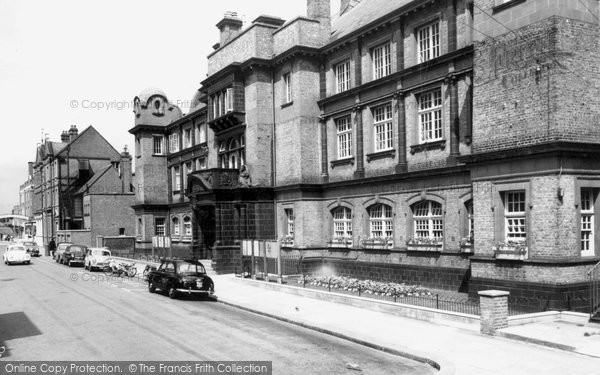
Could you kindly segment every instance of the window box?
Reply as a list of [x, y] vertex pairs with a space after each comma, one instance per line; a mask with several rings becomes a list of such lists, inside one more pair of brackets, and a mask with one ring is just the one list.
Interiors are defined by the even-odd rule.
[[294, 236], [292, 235], [286, 235], [282, 237], [281, 236], [280, 241], [281, 247], [293, 247], [294, 245]]
[[469, 254], [473, 254], [474, 252], [474, 241], [472, 237], [464, 237], [466, 238], [462, 238], [459, 244], [461, 254], [462, 253]]
[[407, 251], [435, 252], [439, 252], [443, 251], [443, 244], [442, 239], [433, 238], [429, 238], [411, 237], [406, 242], [407, 247]]
[[505, 243], [499, 243], [493, 247], [494, 253], [495, 258], [501, 260], [524, 260], [528, 258], [528, 247], [524, 243], [518, 242], [509, 241]]
[[363, 237], [360, 241], [361, 246], [366, 249], [389, 249], [393, 248], [394, 243], [393, 238], [389, 237]]
[[347, 248], [352, 247], [353, 242], [351, 237], [335, 237], [328, 241], [326, 246], [331, 247], [343, 247]]

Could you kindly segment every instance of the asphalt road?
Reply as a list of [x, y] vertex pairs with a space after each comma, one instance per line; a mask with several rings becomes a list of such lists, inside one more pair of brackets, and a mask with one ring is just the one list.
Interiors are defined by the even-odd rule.
[[[211, 300], [192, 298], [172, 300], [162, 294], [150, 294], [142, 281], [107, 277], [99, 272], [90, 273], [81, 268], [71, 268], [55, 263], [48, 256], [33, 260], [31, 265], [0, 265], [0, 347], [5, 345], [6, 351], [0, 360], [134, 360], [139, 361], [162, 360], [215, 361], [273, 361], [273, 374], [431, 374], [436, 372], [430, 366], [296, 326], [240, 310]], [[361, 371], [349, 368], [348, 364], [358, 365]]]

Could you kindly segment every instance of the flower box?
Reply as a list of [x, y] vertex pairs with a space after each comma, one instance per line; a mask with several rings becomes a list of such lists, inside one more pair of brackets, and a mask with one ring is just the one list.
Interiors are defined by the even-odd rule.
[[443, 249], [443, 240], [436, 238], [432, 238], [410, 237], [406, 243], [407, 247], [407, 251], [412, 251], [435, 252], [441, 252]]
[[493, 245], [494, 255], [495, 258], [501, 260], [524, 260], [528, 258], [528, 248], [523, 243], [515, 242], [509, 242], [507, 243], [501, 243], [494, 246]]
[[362, 247], [366, 249], [389, 249], [393, 248], [394, 243], [392, 237], [363, 237], [360, 241]]
[[407, 251], [411, 251], [430, 252], [442, 252], [443, 250], [443, 244], [441, 243], [433, 243], [431, 244], [407, 244]]
[[351, 237], [335, 237], [333, 238], [327, 242], [328, 247], [346, 247], [344, 248], [352, 247], [353, 242]]
[[280, 240], [281, 247], [293, 247], [294, 245], [294, 236], [293, 236], [285, 235], [287, 236], [283, 236]]

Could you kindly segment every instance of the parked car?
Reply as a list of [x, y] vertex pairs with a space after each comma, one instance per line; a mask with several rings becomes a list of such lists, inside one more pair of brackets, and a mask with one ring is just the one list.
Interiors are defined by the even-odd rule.
[[69, 246], [73, 244], [74, 243], [67, 242], [63, 243], [59, 243], [56, 248], [54, 258], [58, 264], [60, 262], [62, 255], [62, 254], [66, 249]]
[[30, 264], [31, 256], [27, 253], [27, 249], [22, 245], [9, 245], [6, 250], [3, 256], [4, 263], [8, 265], [13, 264], [19, 263], [24, 264]]
[[76, 264], [82, 265], [83, 267], [86, 251], [87, 251], [87, 247], [83, 245], [78, 245], [74, 244], [69, 246], [62, 252], [61, 256], [60, 263], [68, 265], [70, 267]]
[[26, 248], [27, 252], [33, 257], [34, 256], [38, 257], [39, 255], [40, 257], [39, 248], [37, 244], [37, 243], [30, 241], [26, 241], [21, 244]]
[[158, 289], [167, 292], [168, 296], [173, 299], [177, 297], [180, 293], [195, 294], [199, 294], [208, 296], [214, 294], [214, 284], [212, 279], [207, 275], [204, 267], [199, 261], [191, 260], [162, 260], [161, 265], [155, 270], [148, 272], [148, 283], [149, 292], [153, 293]]
[[109, 249], [102, 247], [104, 248], [89, 248], [87, 249], [84, 261], [84, 268], [88, 270], [93, 271], [96, 269], [102, 269], [109, 264], [111, 253]]

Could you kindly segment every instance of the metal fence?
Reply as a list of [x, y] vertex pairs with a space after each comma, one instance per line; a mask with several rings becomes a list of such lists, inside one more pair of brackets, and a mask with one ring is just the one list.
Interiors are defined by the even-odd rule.
[[460, 296], [455, 297], [439, 293], [435, 293], [427, 295], [395, 295], [391, 293], [380, 293], [367, 290], [362, 290], [361, 288], [345, 289], [335, 288], [330, 285], [315, 285], [311, 283], [306, 283], [304, 275], [298, 277], [288, 278], [288, 283], [310, 289], [319, 290], [368, 298], [378, 300], [398, 303], [441, 310], [474, 315], [480, 315], [480, 310], [479, 301]]

